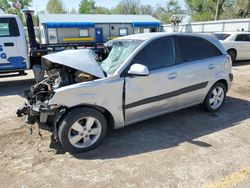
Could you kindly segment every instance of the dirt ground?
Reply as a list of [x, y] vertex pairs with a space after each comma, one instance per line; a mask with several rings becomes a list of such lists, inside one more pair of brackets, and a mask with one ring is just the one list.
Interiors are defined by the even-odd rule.
[[17, 118], [15, 114], [16, 110], [24, 101], [23, 90], [34, 83], [31, 72], [26, 76], [0, 76], [0, 187], [119, 187], [250, 187], [250, 62], [238, 62], [233, 68], [234, 82], [223, 108], [217, 113], [213, 114], [205, 112], [198, 106], [187, 109], [142, 122], [122, 129], [109, 131], [102, 145], [95, 150], [85, 153], [73, 155], [64, 152], [60, 144], [51, 141], [51, 133], [42, 129], [42, 139], [39, 138], [36, 125], [31, 136], [24, 118]]

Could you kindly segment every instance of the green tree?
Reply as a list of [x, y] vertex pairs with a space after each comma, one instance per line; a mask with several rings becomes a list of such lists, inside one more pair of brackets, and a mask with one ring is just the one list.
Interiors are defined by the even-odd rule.
[[17, 14], [21, 19], [24, 25], [26, 25], [22, 12], [22, 9], [26, 8], [30, 6], [31, 6], [31, 4], [32, 0], [18, 0], [20, 1], [12, 0], [0, 0], [0, 7], [5, 13], [12, 14]]
[[236, 14], [235, 14], [237, 18], [243, 18], [250, 17], [250, 0], [237, 0], [235, 4]]
[[46, 7], [46, 11], [49, 13], [56, 13], [54, 14], [66, 13], [65, 8], [64, 10], [64, 6], [61, 0], [49, 0]]
[[114, 14], [139, 14], [140, 12], [140, 1], [138, 0], [122, 0], [115, 8], [110, 11]]
[[68, 13], [73, 14], [77, 14], [79, 13], [75, 10], [77, 9], [72, 8], [70, 12]]
[[139, 9], [139, 14], [149, 15], [153, 15], [154, 11], [154, 7], [148, 4], [149, 5], [141, 5]]
[[188, 6], [189, 14], [191, 15], [192, 21], [203, 21], [214, 20], [215, 18], [217, 6], [217, 2], [218, 4], [218, 6], [217, 19], [221, 19], [220, 18], [223, 14], [225, 7], [226, 0], [203, 0], [205, 1], [197, 0], [186, 0], [187, 8]]
[[77, 11], [81, 14], [92, 14], [94, 13], [95, 5], [95, 1], [93, 0], [82, 0], [80, 3], [79, 7], [79, 11]]
[[110, 14], [110, 12], [108, 8], [102, 7], [95, 7], [94, 10], [94, 12], [92, 13], [97, 14]]
[[156, 7], [156, 9], [153, 15], [155, 17], [160, 20], [164, 23], [171, 23], [170, 19], [173, 14], [183, 14], [184, 12], [184, 11], [180, 6], [176, 0], [171, 0], [169, 1], [168, 1], [166, 6], [163, 6], [158, 4]]
[[22, 14], [21, 10], [30, 6], [32, 1], [33, 0], [18, 0], [20, 1], [12, 0], [0, 0], [0, 7], [5, 13], [14, 14], [18, 14], [20, 16]]

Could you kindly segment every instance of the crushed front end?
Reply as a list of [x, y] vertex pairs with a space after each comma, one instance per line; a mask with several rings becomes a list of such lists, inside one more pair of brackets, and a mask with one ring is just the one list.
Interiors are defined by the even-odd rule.
[[[24, 92], [26, 100], [25, 104], [16, 111], [18, 117], [27, 116], [27, 122], [30, 124], [40, 123], [46, 124], [52, 126], [56, 123], [62, 114], [66, 111], [67, 107], [62, 106], [59, 104], [53, 105], [49, 105], [49, 104], [55, 93], [56, 89], [70, 85], [84, 82], [88, 82], [105, 76], [101, 71], [96, 61], [92, 51], [88, 50], [77, 50], [69, 51], [65, 50], [65, 51], [54, 54], [47, 55], [43, 60], [43, 65], [42, 63], [43, 70], [48, 74], [47, 78], [31, 87]], [[72, 56], [76, 58], [72, 62]], [[70, 58], [69, 53], [71, 56]]]
[[27, 120], [29, 124], [33, 124], [37, 122], [40, 123], [46, 123], [48, 118], [48, 115], [53, 115], [53, 110], [49, 105], [48, 107], [49, 100], [53, 97], [54, 93], [53, 89], [54, 87], [55, 80], [57, 79], [56, 76], [52, 76], [48, 78], [47, 78], [39, 83], [36, 84], [29, 89], [27, 89], [24, 93], [24, 95], [26, 99], [27, 100], [25, 104], [17, 110], [17, 115], [18, 117], [22, 117], [23, 115], [27, 115]]

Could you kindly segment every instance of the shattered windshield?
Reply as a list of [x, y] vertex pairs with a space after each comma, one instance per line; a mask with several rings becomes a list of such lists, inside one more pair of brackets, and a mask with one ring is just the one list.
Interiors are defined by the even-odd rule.
[[105, 72], [110, 75], [114, 73], [118, 68], [128, 57], [143, 41], [141, 40], [122, 40], [118, 41], [112, 41], [111, 51], [110, 52], [107, 58], [102, 62], [101, 61], [101, 66], [104, 72]]

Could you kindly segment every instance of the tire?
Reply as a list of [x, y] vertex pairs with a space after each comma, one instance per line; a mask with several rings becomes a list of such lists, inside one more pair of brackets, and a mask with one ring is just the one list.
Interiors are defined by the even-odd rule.
[[231, 59], [233, 63], [236, 59], [236, 55], [237, 55], [235, 50], [232, 49], [227, 51], [229, 55], [231, 58]]
[[95, 148], [99, 145], [104, 138], [106, 134], [107, 130], [107, 121], [102, 113], [94, 109], [86, 107], [81, 108], [76, 108], [71, 111], [64, 117], [59, 126], [58, 132], [58, 136], [61, 143], [65, 150], [71, 153], [76, 153], [85, 152]]
[[[209, 91], [203, 103], [204, 108], [208, 111], [211, 112], [216, 112], [220, 109], [223, 104], [225, 100], [226, 94], [226, 88], [224, 84], [220, 82], [214, 84], [210, 90]], [[216, 96], [216, 92], [217, 90], [217, 94]]]
[[22, 70], [20, 72], [19, 70], [19, 75], [22, 76], [24, 76], [28, 74], [24, 72], [26, 71]]

